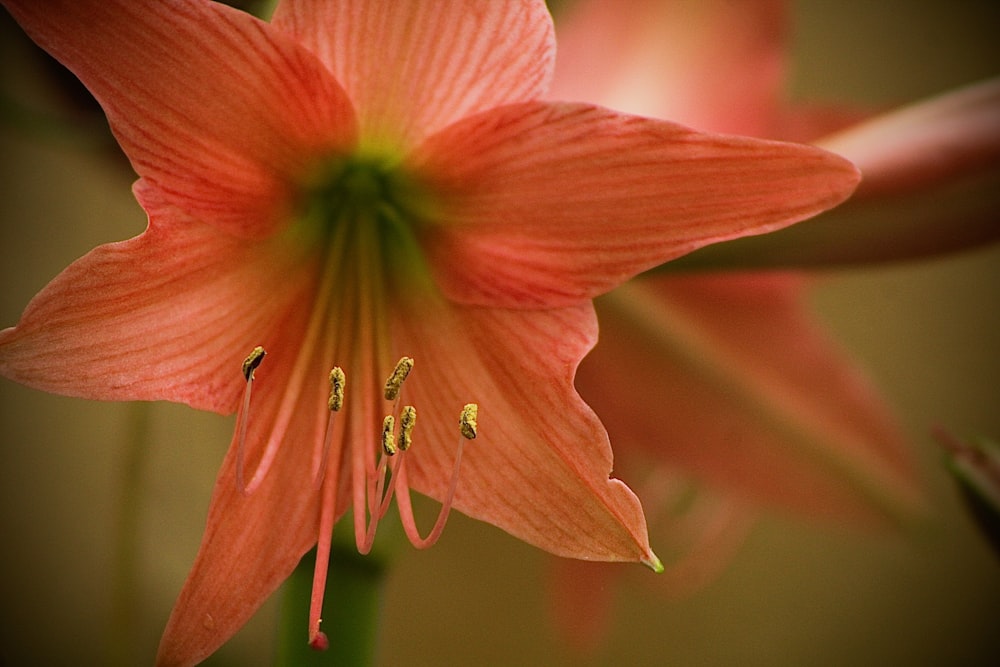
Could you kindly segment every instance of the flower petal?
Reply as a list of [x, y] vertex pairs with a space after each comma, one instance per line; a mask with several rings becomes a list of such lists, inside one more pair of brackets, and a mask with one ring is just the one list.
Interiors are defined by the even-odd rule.
[[148, 188], [139, 188], [146, 208], [154, 211], [148, 230], [132, 240], [100, 246], [69, 266], [29, 303], [17, 326], [0, 332], [0, 375], [44, 391], [103, 400], [171, 400], [218, 412], [234, 411], [243, 382], [238, 371], [241, 361], [267, 333], [287, 325], [286, 319], [310, 281], [310, 265], [296, 249], [277, 240], [248, 243], [153, 204], [156, 195]]
[[704, 245], [741, 236], [771, 231], [811, 216], [844, 200], [859, 178], [851, 163], [813, 147], [699, 133], [670, 123], [629, 116], [587, 105], [528, 103], [488, 112], [456, 124], [428, 140], [415, 157], [413, 168], [421, 172], [446, 205], [436, 223], [423, 230], [423, 242], [439, 284], [449, 297], [466, 303], [512, 307], [561, 306], [608, 291], [633, 275]]
[[756, 502], [822, 517], [869, 522], [912, 515], [920, 503], [912, 458], [881, 399], [862, 374], [809, 317], [802, 303], [802, 282], [782, 274], [753, 276], [665, 277], [646, 279], [618, 290], [598, 302], [602, 331], [601, 342], [581, 366], [577, 380], [581, 393], [600, 413], [623, 461], [635, 450], [692, 475], [717, 489], [724, 489]]
[[359, 111], [363, 135], [374, 141], [385, 140], [411, 145], [460, 118], [498, 105], [536, 99], [544, 93], [551, 76], [555, 48], [552, 24], [544, 3], [538, 0], [454, 0], [450, 2], [399, 2], [395, 0], [344, 0], [336, 3], [317, 0], [283, 0], [274, 13], [273, 24], [289, 33], [319, 56], [341, 84]]
[[995, 166], [1000, 160], [1000, 77], [950, 93], [876, 118], [819, 141], [820, 145], [855, 162], [864, 173], [864, 180], [855, 197], [884, 197], [894, 194], [908, 194], [928, 185], [950, 180], [956, 175]]
[[418, 366], [406, 385], [420, 416], [411, 456], [410, 480], [416, 490], [441, 499], [450, 478], [458, 435], [457, 418], [463, 403], [479, 403], [479, 437], [465, 447], [455, 507], [468, 515], [493, 524], [534, 545], [558, 555], [595, 560], [656, 562], [649, 548], [643, 512], [635, 495], [621, 482], [610, 477], [613, 456], [603, 426], [573, 388], [572, 379], [578, 361], [595, 340], [596, 322], [590, 304], [549, 311], [517, 311], [453, 307], [442, 301], [421, 300], [395, 327], [401, 349], [411, 350]]
[[[248, 428], [248, 471], [252, 474], [257, 456], [271, 437], [280, 439], [283, 445], [260, 486], [252, 494], [244, 495], [237, 483], [238, 445], [235, 438], [220, 469], [209, 510], [204, 536], [196, 560], [177, 600], [160, 643], [157, 663], [160, 667], [193, 665], [203, 660], [230, 638], [287, 578], [306, 551], [315, 544], [319, 520], [319, 493], [312, 490], [313, 443], [321, 442], [326, 406], [324, 373], [318, 372], [314, 381], [301, 385], [300, 407], [284, 431], [272, 433], [270, 428], [279, 421], [283, 393], [292, 389], [295, 360], [303, 327], [289, 326], [293, 334], [261, 340], [269, 354], [256, 374]], [[320, 370], [325, 362], [318, 351], [307, 365]], [[242, 380], [238, 364], [228, 370]], [[303, 609], [303, 643], [306, 638]]]
[[197, 218], [252, 236], [271, 230], [289, 204], [289, 180], [301, 177], [310, 160], [353, 139], [354, 129], [353, 110], [339, 85], [313, 56], [262, 21], [222, 5], [202, 0], [173, 0], [160, 2], [57, 0], [41, 3], [30, 0], [5, 0], [5, 5], [35, 41], [77, 74], [104, 107], [115, 135], [140, 176], [156, 184], [174, 204]]
[[574, 5], [557, 20], [558, 53], [556, 73], [549, 96], [553, 99], [594, 102], [633, 114], [669, 120], [707, 131], [771, 137], [785, 77], [788, 30], [785, 2], [770, 0], [736, 3], [726, 0], [587, 0]]

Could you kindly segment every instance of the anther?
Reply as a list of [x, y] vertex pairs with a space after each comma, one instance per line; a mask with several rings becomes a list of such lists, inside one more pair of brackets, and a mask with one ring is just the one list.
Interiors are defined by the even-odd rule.
[[346, 379], [344, 371], [339, 367], [334, 367], [330, 372], [329, 376], [330, 388], [330, 395], [328, 401], [328, 406], [331, 411], [339, 411], [343, 405]]
[[412, 358], [404, 356], [397, 363], [392, 373], [386, 381], [385, 385], [384, 394], [386, 400], [395, 400], [398, 396], [403, 383], [413, 368], [415, 362]]
[[466, 439], [471, 440], [477, 438], [477, 427], [478, 405], [474, 403], [464, 405], [459, 422], [461, 435]]
[[249, 383], [253, 378], [254, 371], [261, 363], [267, 352], [260, 346], [256, 346], [245, 359], [242, 365], [242, 371], [245, 378]]
[[394, 456], [397, 450], [394, 433], [395, 425], [395, 421], [391, 414], [384, 417], [381, 441], [384, 453], [388, 456]]
[[415, 407], [408, 405], [403, 407], [400, 419], [400, 437], [398, 447], [402, 452], [408, 450], [412, 443], [412, 432], [415, 424], [416, 414]]
[[319, 464], [314, 481], [314, 488], [319, 489], [324, 478], [334, 433], [334, 424], [333, 413], [339, 411], [343, 406], [346, 382], [345, 372], [339, 367], [335, 367], [329, 372], [330, 394], [328, 400], [328, 407], [331, 413], [328, 419]]

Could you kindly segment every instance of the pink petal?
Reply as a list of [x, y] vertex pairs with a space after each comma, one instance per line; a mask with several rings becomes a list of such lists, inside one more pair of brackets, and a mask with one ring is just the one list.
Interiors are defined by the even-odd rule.
[[611, 478], [612, 456], [605, 431], [596, 416], [577, 394], [571, 381], [578, 361], [594, 342], [597, 327], [590, 304], [549, 311], [518, 311], [453, 307], [440, 300], [422, 299], [410, 305], [394, 327], [400, 349], [410, 351], [417, 365], [406, 387], [419, 415], [411, 456], [411, 482], [417, 490], [437, 498], [443, 497], [450, 477], [458, 436], [457, 419], [463, 403], [479, 403], [479, 437], [465, 446], [455, 507], [468, 515], [493, 524], [527, 542], [558, 555], [595, 560], [656, 562], [648, 543], [643, 512], [634, 494], [619, 480]]
[[359, 112], [363, 135], [375, 143], [386, 140], [407, 146], [465, 116], [503, 104], [535, 99], [544, 93], [550, 79], [555, 47], [551, 19], [541, 0], [456, 0], [449, 2], [399, 2], [395, 0], [346, 0], [334, 3], [316, 0], [284, 0], [277, 8], [272, 22], [315, 52], [344, 87]]
[[[261, 485], [251, 495], [243, 495], [236, 482], [237, 444], [234, 440], [221, 467], [212, 498], [202, 543], [194, 564], [175, 605], [161, 641], [156, 663], [162, 667], [196, 664], [210, 655], [239, 629], [290, 574], [306, 551], [315, 544], [319, 519], [319, 493], [313, 491], [311, 469], [315, 443], [322, 441], [326, 404], [323, 352], [313, 353], [306, 365], [317, 370], [315, 381], [295, 387], [292, 374], [301, 339], [292, 334], [263, 341], [268, 354], [257, 373], [251, 403], [247, 451], [259, 454], [270, 437], [281, 439], [283, 444]], [[271, 434], [270, 429], [277, 422], [283, 393], [300, 388], [299, 408], [287, 428]], [[306, 642], [306, 612], [303, 608], [302, 641]], [[228, 370], [242, 381], [239, 363]], [[255, 471], [256, 458], [248, 457], [248, 473]], [[291, 330], [301, 335], [302, 328], [291, 326]]]
[[605, 421], [620, 459], [649, 456], [695, 476], [713, 488], [761, 503], [821, 517], [868, 522], [910, 515], [920, 505], [912, 459], [885, 405], [865, 377], [811, 319], [802, 302], [802, 284], [787, 276], [650, 278], [621, 289], [598, 302], [602, 339], [581, 367], [576, 384]]
[[952, 179], [957, 175], [977, 171], [981, 172], [1000, 163], [1000, 79], [993, 79], [881, 116], [820, 141], [821, 145], [850, 159], [860, 167], [865, 177], [856, 197], [879, 197], [916, 192], [923, 187]]
[[788, 25], [785, 3], [772, 0], [735, 2], [724, 0], [586, 0], [573, 4], [557, 21], [558, 51], [556, 73], [550, 95], [552, 99], [594, 102], [630, 113], [674, 121], [703, 130], [770, 137], [785, 78]]
[[243, 234], [258, 235], [272, 229], [289, 205], [289, 181], [300, 177], [312, 159], [352, 140], [354, 129], [353, 113], [343, 91], [312, 55], [263, 22], [225, 6], [200, 0], [172, 0], [168, 2], [53, 0], [42, 3], [31, 0], [11, 0], [4, 4], [37, 43], [78, 75], [104, 107], [114, 133], [140, 175], [158, 186], [170, 201], [193, 216]]
[[561, 306], [603, 293], [636, 274], [707, 244], [777, 229], [813, 215], [842, 201], [854, 189], [858, 176], [850, 162], [812, 147], [698, 133], [674, 124], [618, 114], [601, 108], [581, 105], [530, 103], [486, 112], [450, 127], [424, 144], [413, 162], [442, 197], [440, 223], [426, 227], [422, 239], [438, 282], [449, 297], [467, 303], [513, 307]]
[[[154, 213], [148, 231], [131, 240], [100, 246], [69, 266], [30, 302], [17, 326], [0, 332], [0, 375], [35, 388], [56, 393], [106, 400], [172, 400], [219, 412], [233, 412], [243, 383], [239, 369], [243, 358], [272, 331], [288, 325], [287, 319], [311, 280], [310, 265], [296, 249], [274, 240], [250, 243], [230, 237], [216, 228], [164, 212]], [[150, 193], [141, 197], [149, 208], [156, 210]]]
[[873, 117], [873, 110], [859, 105], [811, 103], [797, 103], [786, 107], [780, 112], [773, 131], [768, 137], [784, 141], [807, 143], [813, 143], [821, 138], [857, 125]]
[[551, 559], [546, 579], [551, 617], [557, 631], [570, 648], [582, 656], [593, 655], [605, 641], [612, 627], [613, 609], [618, 581], [623, 573], [621, 567], [616, 564], [588, 562], [568, 559]]
[[747, 238], [701, 250], [678, 261], [675, 268], [813, 267], [827, 265], [844, 265], [928, 257], [1000, 240], [1000, 89], [999, 78], [959, 90], [882, 115], [820, 141], [820, 145], [843, 154], [859, 164], [864, 178], [856, 194], [846, 204], [796, 227], [763, 237]]

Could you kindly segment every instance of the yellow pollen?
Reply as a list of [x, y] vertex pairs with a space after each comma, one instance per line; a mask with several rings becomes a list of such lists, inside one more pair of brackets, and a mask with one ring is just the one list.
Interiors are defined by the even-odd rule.
[[395, 421], [392, 415], [387, 415], [384, 419], [383, 424], [382, 437], [381, 439], [383, 450], [387, 456], [392, 456], [397, 452], [394, 433]]
[[406, 378], [413, 368], [415, 362], [412, 358], [404, 356], [397, 363], [390, 377], [386, 380], [384, 394], [386, 400], [395, 400], [399, 394], [402, 385]]
[[403, 407], [400, 419], [400, 434], [399, 449], [403, 451], [407, 451], [412, 443], [412, 432], [415, 424], [416, 414], [415, 407], [408, 405]]
[[242, 365], [242, 371], [245, 378], [248, 382], [253, 378], [253, 374], [256, 369], [261, 363], [266, 353], [263, 347], [257, 345], [245, 359]]
[[461, 435], [467, 439], [471, 440], [476, 438], [477, 434], [477, 427], [478, 405], [474, 403], [464, 405], [459, 422]]
[[346, 379], [344, 371], [339, 367], [334, 367], [330, 372], [329, 376], [330, 388], [330, 395], [328, 401], [328, 406], [331, 411], [339, 411], [343, 405]]

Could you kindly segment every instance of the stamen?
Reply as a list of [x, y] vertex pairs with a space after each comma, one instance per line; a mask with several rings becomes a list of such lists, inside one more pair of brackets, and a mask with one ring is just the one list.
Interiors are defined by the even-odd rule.
[[[382, 500], [377, 510], [377, 518], [381, 519], [386, 513], [393, 495], [398, 476], [396, 469], [400, 465], [403, 457], [402, 453], [408, 450], [412, 443], [412, 432], [415, 425], [416, 411], [413, 406], [404, 406], [400, 420], [400, 431], [399, 440], [397, 446], [401, 456], [392, 458], [389, 464], [389, 485], [383, 489], [386, 476], [384, 467], [387, 457], [383, 456], [380, 462], [379, 475], [379, 484], [376, 491], [375, 498]], [[376, 510], [372, 509], [373, 515]]]
[[475, 438], [477, 434], [477, 420], [478, 408], [477, 404], [467, 404], [463, 408], [460, 418], [460, 436], [449, 487], [433, 527], [427, 537], [421, 537], [415, 523], [410, 496], [405, 464], [405, 458], [401, 457], [392, 470], [400, 487], [397, 499], [404, 531], [415, 548], [422, 549], [433, 545], [441, 535], [450, 512], [457, 486], [464, 442]]
[[399, 449], [402, 451], [407, 451], [412, 443], [412, 432], [415, 424], [416, 412], [413, 406], [408, 405], [403, 408], [400, 420], [400, 432]]
[[395, 430], [395, 421], [392, 415], [388, 415], [384, 417], [381, 441], [383, 450], [386, 456], [394, 456], [397, 450], [395, 443], [394, 428]]
[[334, 367], [329, 373], [330, 393], [328, 401], [329, 414], [324, 438], [321, 458], [315, 478], [314, 486], [317, 490], [321, 487], [327, 466], [329, 452], [333, 437], [334, 427], [334, 413], [342, 408], [344, 399], [346, 380], [344, 371], [339, 367]]
[[404, 356], [397, 363], [390, 377], [386, 380], [384, 394], [386, 400], [396, 400], [401, 389], [403, 383], [413, 368], [415, 362], [412, 358]]
[[259, 367], [266, 353], [263, 347], [257, 345], [245, 359], [242, 365], [242, 371], [246, 381], [246, 386], [238, 422], [236, 476], [237, 488], [246, 496], [247, 490], [244, 481], [244, 468], [246, 440], [246, 435], [248, 427], [249, 409], [255, 370]]
[[367, 486], [367, 511], [370, 519], [362, 540], [356, 539], [357, 548], [362, 555], [367, 554], [373, 546], [375, 534], [380, 520], [384, 515], [391, 497], [395, 479], [394, 474], [387, 492], [385, 483], [387, 478], [388, 462], [398, 451], [395, 439], [395, 419], [391, 414], [384, 417], [381, 439], [382, 450], [374, 477], [374, 486]]

